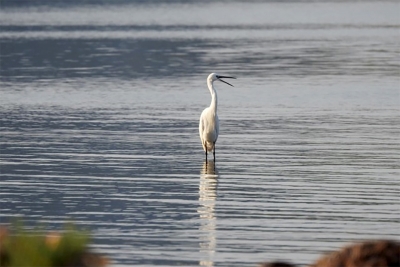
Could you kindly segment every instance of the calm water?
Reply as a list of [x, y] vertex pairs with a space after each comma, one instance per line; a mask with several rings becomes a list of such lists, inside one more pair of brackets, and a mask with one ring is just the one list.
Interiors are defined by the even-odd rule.
[[[0, 223], [9, 223], [14, 217], [22, 217], [29, 226], [41, 221], [51, 229], [60, 229], [67, 220], [93, 231], [94, 249], [108, 255], [116, 266], [254, 266], [262, 260], [288, 259], [305, 265], [324, 251], [334, 249], [350, 241], [371, 238], [399, 238], [400, 227], [399, 134], [400, 51], [399, 46], [400, 6], [399, 2], [308, 2], [274, 3], [221, 2], [198, 4], [128, 4], [121, 2], [114, 5], [87, 4], [15, 5], [4, 2], [0, 14], [1, 75], [0, 79], [1, 147]], [[221, 131], [217, 146], [217, 163], [205, 162], [198, 134], [198, 118], [211, 99], [204, 80], [211, 71], [238, 76], [231, 87], [217, 83]]]

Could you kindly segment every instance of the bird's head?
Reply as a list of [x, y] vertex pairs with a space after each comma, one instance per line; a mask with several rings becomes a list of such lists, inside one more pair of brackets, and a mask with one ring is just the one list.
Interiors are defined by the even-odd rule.
[[227, 78], [236, 79], [236, 78], [232, 76], [228, 76], [220, 75], [216, 73], [212, 73], [208, 76], [207, 80], [212, 83], [212, 82], [217, 81], [223, 82], [231, 86], [233, 86], [233, 85], [221, 79], [223, 78]]

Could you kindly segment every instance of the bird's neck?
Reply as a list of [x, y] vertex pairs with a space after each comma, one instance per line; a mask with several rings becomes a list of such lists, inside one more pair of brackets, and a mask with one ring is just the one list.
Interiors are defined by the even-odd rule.
[[211, 102], [210, 107], [214, 112], [216, 115], [217, 111], [217, 103], [218, 105], [217, 93], [213, 85], [213, 83], [208, 81], [208, 86], [210, 90], [211, 96]]

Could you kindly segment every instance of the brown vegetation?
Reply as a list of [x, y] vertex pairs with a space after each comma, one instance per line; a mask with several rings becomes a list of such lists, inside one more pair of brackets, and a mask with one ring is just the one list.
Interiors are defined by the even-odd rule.
[[[367, 241], [350, 245], [343, 248], [338, 251], [332, 252], [325, 255], [320, 258], [314, 263], [308, 266], [311, 267], [400, 267], [400, 244], [398, 241], [380, 240], [374, 241]], [[264, 263], [259, 266], [261, 267], [294, 267], [295, 265], [283, 262], [272, 262], [270, 263]]]

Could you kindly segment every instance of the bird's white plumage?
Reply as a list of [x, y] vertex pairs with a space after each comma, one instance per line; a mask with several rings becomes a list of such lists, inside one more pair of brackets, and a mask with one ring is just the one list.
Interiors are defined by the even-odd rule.
[[214, 150], [214, 147], [219, 135], [219, 121], [218, 116], [215, 109], [209, 107], [205, 109], [204, 109], [202, 113], [200, 118], [199, 129], [200, 137], [203, 147], [204, 151], [210, 152]]
[[[215, 144], [218, 138], [219, 132], [219, 119], [217, 113], [218, 98], [216, 90], [215, 90], [213, 82], [217, 80], [228, 84], [232, 86], [232, 85], [220, 79], [223, 78], [235, 78], [230, 76], [221, 76], [215, 73], [211, 73], [207, 78], [207, 82], [208, 88], [211, 94], [211, 102], [210, 106], [204, 109], [200, 117], [199, 126], [199, 133], [203, 148], [207, 156], [207, 152], [215, 151]], [[214, 158], [215, 160], [215, 153]]]

